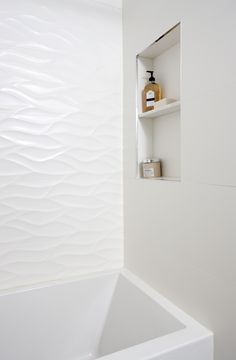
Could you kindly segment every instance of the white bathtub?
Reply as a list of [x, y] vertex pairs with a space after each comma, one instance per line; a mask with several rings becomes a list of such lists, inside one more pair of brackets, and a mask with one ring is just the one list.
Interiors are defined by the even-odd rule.
[[2, 293], [0, 297], [0, 360], [90, 360], [94, 359], [109, 360], [213, 360], [213, 337], [211, 333], [125, 269], [120, 273], [105, 274], [81, 280], [47, 286], [11, 293]]

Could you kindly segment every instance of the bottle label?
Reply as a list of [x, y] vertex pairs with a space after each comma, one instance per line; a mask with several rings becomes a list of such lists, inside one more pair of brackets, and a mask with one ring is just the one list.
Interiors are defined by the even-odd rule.
[[154, 106], [155, 100], [155, 92], [151, 90], [149, 90], [146, 94], [146, 105], [147, 107]]
[[144, 176], [145, 177], [154, 177], [154, 169], [152, 168], [148, 168], [150, 169], [145, 169], [143, 170]]

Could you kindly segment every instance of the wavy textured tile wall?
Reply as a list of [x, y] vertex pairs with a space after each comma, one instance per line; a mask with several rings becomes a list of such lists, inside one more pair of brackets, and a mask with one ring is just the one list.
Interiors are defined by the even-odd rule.
[[0, 5], [0, 288], [7, 288], [115, 268], [122, 265], [123, 228], [122, 221], [121, 157], [121, 16], [120, 11], [100, 5], [88, 0], [46, 1], [9, 0]]

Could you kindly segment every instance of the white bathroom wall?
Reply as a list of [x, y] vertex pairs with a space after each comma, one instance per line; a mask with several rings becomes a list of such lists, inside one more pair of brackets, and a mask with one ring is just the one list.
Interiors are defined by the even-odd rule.
[[0, 288], [8, 288], [116, 268], [122, 265], [123, 230], [122, 225], [121, 134], [122, 41], [121, 28], [121, 10], [117, 1], [106, 4], [99, 1], [85, 0], [9, 0], [0, 2]]
[[[236, 272], [235, 256], [236, 252], [236, 166], [236, 143], [235, 138], [236, 128], [235, 85], [236, 71], [236, 44], [235, 40], [236, 26], [236, 2], [231, 0], [209, 0], [205, 1], [183, 0], [125, 0], [123, 12], [124, 16], [124, 188], [125, 230], [125, 265], [131, 270], [209, 328], [215, 332], [215, 360], [235, 360], [236, 348], [235, 336]], [[181, 87], [181, 156], [182, 177], [181, 182], [155, 181], [136, 179], [136, 79], [135, 56], [179, 21], [181, 21], [181, 60], [182, 64]]]

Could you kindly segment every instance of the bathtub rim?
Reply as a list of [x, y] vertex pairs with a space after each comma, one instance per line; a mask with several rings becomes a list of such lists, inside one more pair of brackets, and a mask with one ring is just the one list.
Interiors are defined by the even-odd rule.
[[184, 328], [159, 337], [130, 347], [107, 355], [95, 358], [98, 360], [128, 360], [126, 359], [144, 360], [153, 359], [159, 356], [170, 353], [176, 349], [182, 348], [188, 345], [199, 342], [202, 340], [208, 341], [213, 355], [213, 332], [208, 329], [183, 311], [145, 282], [131, 272], [130, 270], [123, 268], [119, 273], [134, 285], [179, 321], [184, 327]]
[[0, 297], [3, 296], [12, 295], [27, 292], [34, 290], [40, 290], [46, 288], [75, 283], [82, 281], [90, 280], [98, 278], [101, 278], [105, 276], [113, 276], [118, 278], [118, 277], [121, 273], [123, 268], [117, 268], [119, 269], [108, 270], [97, 272], [81, 275], [77, 275], [53, 279], [46, 281], [42, 281], [37, 283], [24, 285], [16, 286], [12, 288], [0, 289]]
[[0, 297], [5, 296], [11, 296], [15, 294], [23, 293], [34, 290], [40, 290], [46, 288], [69, 284], [110, 276], [114, 276], [116, 283], [120, 275], [123, 277], [140, 290], [170, 314], [184, 326], [184, 328], [144, 342], [104, 356], [96, 357], [97, 360], [125, 360], [129, 359], [141, 360], [154, 359], [154, 358], [171, 352], [174, 350], [200, 341], [206, 338], [211, 343], [212, 351], [213, 353], [213, 333], [179, 308], [140, 278], [129, 270], [125, 268], [103, 271], [84, 275], [58, 279], [31, 285], [17, 287], [10, 289], [0, 290]]

